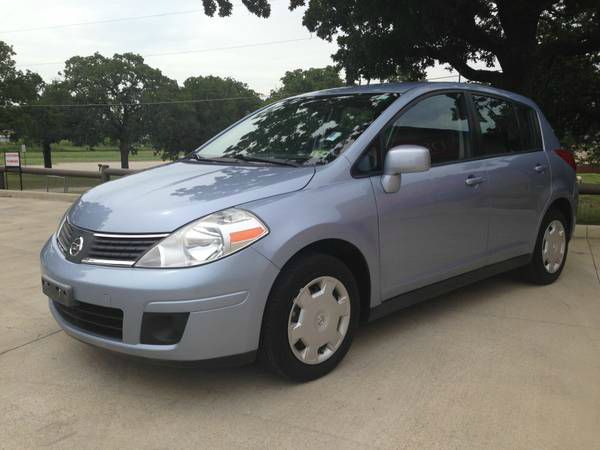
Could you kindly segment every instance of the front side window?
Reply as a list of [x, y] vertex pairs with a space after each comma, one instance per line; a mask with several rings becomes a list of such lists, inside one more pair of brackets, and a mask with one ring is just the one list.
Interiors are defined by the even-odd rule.
[[428, 148], [430, 152], [432, 164], [446, 163], [465, 158], [470, 140], [470, 133], [467, 109], [464, 95], [460, 93], [448, 93], [427, 97], [403, 113], [384, 134], [384, 147], [386, 151], [398, 145], [418, 145]]
[[384, 94], [365, 94], [307, 97], [294, 98], [279, 102], [251, 116], [195, 152], [199, 158], [260, 158], [266, 160], [284, 160], [300, 165], [310, 165], [325, 164], [335, 159], [347, 149], [362, 133], [399, 95], [394, 93]]

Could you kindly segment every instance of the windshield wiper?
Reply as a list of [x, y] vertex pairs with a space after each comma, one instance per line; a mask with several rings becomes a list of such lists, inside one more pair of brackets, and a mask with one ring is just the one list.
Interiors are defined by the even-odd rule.
[[201, 156], [194, 152], [193, 152], [183, 159], [189, 159], [200, 162], [207, 163], [219, 163], [223, 164], [224, 163], [230, 162], [233, 160], [230, 158], [208, 158]]
[[300, 165], [291, 161], [273, 158], [264, 158], [253, 156], [243, 155], [239, 154], [241, 155], [236, 155], [231, 157], [232, 159], [249, 162], [259, 162], [266, 163], [283, 166], [294, 167], [299, 167]]

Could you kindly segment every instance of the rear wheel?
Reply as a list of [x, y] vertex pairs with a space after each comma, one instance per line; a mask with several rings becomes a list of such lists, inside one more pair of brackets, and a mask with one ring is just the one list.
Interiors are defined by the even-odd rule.
[[546, 214], [542, 222], [538, 235], [532, 259], [526, 271], [527, 278], [532, 282], [543, 285], [553, 283], [560, 275], [565, 265], [568, 249], [568, 228], [566, 220], [563, 214], [557, 209], [551, 209]]
[[263, 320], [261, 351], [263, 359], [269, 368], [280, 374], [297, 381], [308, 381], [322, 376], [333, 370], [343, 358], [349, 349], [358, 320], [359, 305], [357, 285], [351, 271], [337, 258], [325, 254], [311, 253], [298, 258], [285, 267], [276, 282], [269, 297]]

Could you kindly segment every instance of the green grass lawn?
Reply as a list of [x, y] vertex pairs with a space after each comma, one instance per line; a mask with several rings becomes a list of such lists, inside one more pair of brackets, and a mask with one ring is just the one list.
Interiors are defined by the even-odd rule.
[[577, 223], [582, 224], [587, 224], [600, 225], [600, 195], [580, 195], [577, 216]]
[[[66, 144], [54, 144], [52, 147], [52, 160], [53, 164], [68, 162], [89, 162], [120, 161], [120, 154], [116, 146], [99, 146], [92, 150], [83, 147]], [[43, 155], [39, 146], [28, 147], [26, 152], [23, 156], [23, 163], [27, 165], [43, 165]], [[137, 151], [137, 154], [129, 154], [129, 161], [148, 161], [161, 160], [160, 155], [155, 154], [153, 149], [148, 148], [142, 148]], [[0, 144], [0, 153], [20, 150], [20, 145], [14, 144]], [[0, 165], [4, 165], [4, 156], [0, 154]]]
[[600, 184], [600, 173], [578, 173], [577, 175], [581, 177], [583, 181], [583, 183]]
[[[589, 224], [600, 225], [600, 195], [580, 195], [577, 218], [577, 222], [581, 224]], [[582, 177], [583, 183], [596, 184], [600, 184], [600, 174], [592, 173], [579, 173], [578, 176]]]

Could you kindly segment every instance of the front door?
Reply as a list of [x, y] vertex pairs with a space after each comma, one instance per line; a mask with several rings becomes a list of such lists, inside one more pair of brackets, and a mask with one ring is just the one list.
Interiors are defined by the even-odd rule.
[[371, 178], [379, 215], [381, 280], [382, 296], [385, 300], [405, 292], [478, 268], [485, 264], [488, 224], [486, 205], [487, 175], [482, 161], [464, 161], [473, 143], [464, 93], [449, 93], [432, 95], [420, 100], [402, 113], [383, 133], [380, 140], [384, 152], [398, 145], [409, 144], [421, 145], [429, 149], [431, 154], [432, 168], [424, 173], [402, 174], [400, 191], [387, 194], [382, 188], [380, 175]]

